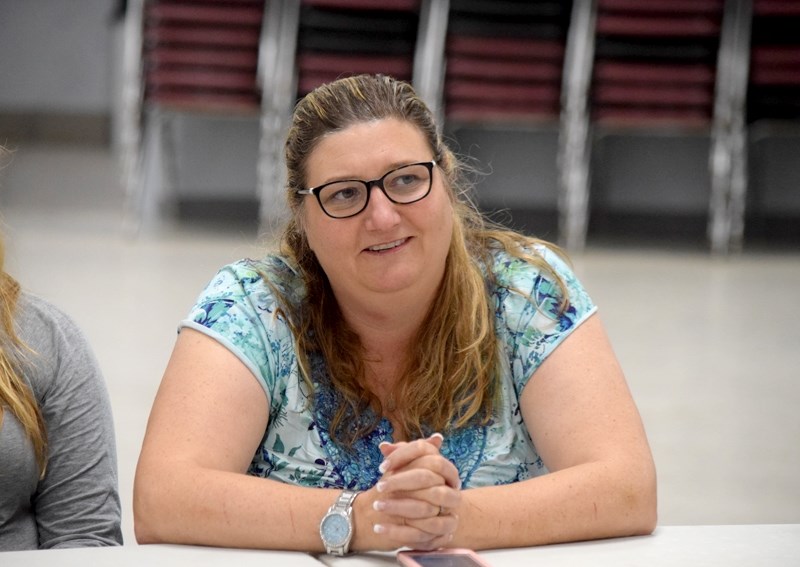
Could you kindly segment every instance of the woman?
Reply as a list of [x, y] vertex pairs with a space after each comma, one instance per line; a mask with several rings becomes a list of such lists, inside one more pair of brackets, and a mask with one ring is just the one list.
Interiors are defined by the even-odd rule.
[[114, 433], [110, 405], [104, 382], [96, 361], [80, 331], [66, 315], [44, 300], [20, 291], [18, 283], [4, 271], [4, 248], [0, 240], [0, 551], [73, 547], [122, 545]]
[[357, 76], [321, 86], [297, 104], [286, 144], [287, 194], [291, 215], [279, 252], [259, 261], [242, 261], [223, 268], [201, 296], [182, 328], [155, 401], [138, 466], [134, 492], [135, 527], [138, 540], [319, 551], [384, 550], [406, 546], [423, 549], [451, 546], [494, 548], [647, 533], [654, 529], [656, 514], [655, 469], [640, 419], [592, 302], [562, 259], [545, 243], [487, 225], [465, 197], [462, 167], [442, 141], [431, 113], [408, 85], [383, 76]]

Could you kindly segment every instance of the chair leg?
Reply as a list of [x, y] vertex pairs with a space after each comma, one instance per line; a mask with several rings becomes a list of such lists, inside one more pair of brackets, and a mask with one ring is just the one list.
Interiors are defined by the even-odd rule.
[[747, 88], [750, 51], [750, 29], [752, 14], [752, 0], [726, 0], [717, 67], [717, 78], [712, 135], [712, 146], [710, 158], [711, 180], [708, 232], [712, 253], [727, 254], [741, 249], [743, 241], [745, 205], [747, 184], [747, 137], [745, 121], [745, 103]]
[[589, 0], [574, 4], [564, 63], [564, 75], [562, 91], [562, 111], [559, 138], [559, 196], [558, 200], [559, 218], [559, 239], [562, 246], [571, 251], [581, 251], [585, 245], [588, 222], [589, 207], [591, 138], [588, 100], [594, 57], [596, 10], [596, 0]]
[[165, 163], [165, 157], [168, 162], [171, 158], [164, 155], [170, 153], [164, 142], [164, 118], [161, 112], [157, 110], [145, 114], [144, 130], [139, 162], [135, 174], [132, 178], [132, 187], [126, 207], [126, 232], [131, 236], [136, 237], [151, 229], [159, 221], [165, 190], [165, 185], [169, 185], [168, 174], [168, 167]]
[[300, 3], [291, 0], [282, 2], [275, 11], [271, 10], [269, 16], [274, 21], [278, 19], [280, 32], [277, 38], [273, 37], [273, 41], [264, 44], [265, 60], [271, 62], [264, 70], [270, 76], [263, 83], [263, 94], [261, 124], [261, 138], [259, 158], [260, 234], [264, 237], [274, 237], [277, 228], [281, 226], [288, 213], [284, 199], [283, 190], [286, 184], [285, 166], [283, 160], [283, 142], [287, 131], [289, 118], [297, 90], [295, 71], [296, 48], [300, 17]]
[[261, 118], [261, 136], [259, 145], [258, 172], [259, 218], [259, 234], [262, 238], [273, 239], [278, 236], [277, 231], [286, 215], [286, 208], [282, 189], [286, 186], [286, 178], [280, 156], [281, 123], [280, 118], [275, 112], [263, 112]]
[[140, 220], [138, 210], [138, 203], [142, 186], [142, 163], [143, 143], [142, 122], [143, 118], [141, 68], [142, 35], [144, 0], [131, 0], [127, 5], [123, 30], [123, 44], [120, 130], [122, 182], [125, 192], [122, 228], [124, 233], [132, 237], [138, 233]]

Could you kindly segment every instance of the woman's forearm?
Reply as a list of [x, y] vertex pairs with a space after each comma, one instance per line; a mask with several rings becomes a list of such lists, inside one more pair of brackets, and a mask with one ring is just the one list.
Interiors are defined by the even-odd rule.
[[319, 534], [319, 522], [341, 491], [301, 487], [239, 473], [211, 470], [198, 470], [187, 466], [174, 469], [177, 473], [138, 473], [134, 494], [135, 533], [139, 543], [175, 543], [208, 545], [226, 547], [324, 551]]
[[594, 462], [576, 466], [529, 480], [507, 485], [464, 490], [459, 526], [451, 546], [479, 549], [517, 547], [610, 537], [650, 534], [656, 525], [656, 498], [655, 473], [648, 463], [611, 464], [604, 462]]

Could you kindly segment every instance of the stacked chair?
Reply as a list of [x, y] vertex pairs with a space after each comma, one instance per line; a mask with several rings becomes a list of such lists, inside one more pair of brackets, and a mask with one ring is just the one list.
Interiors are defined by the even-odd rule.
[[[542, 173], [536, 164], [555, 159], [564, 55], [572, 2], [568, 0], [449, 0], [445, 14], [423, 14], [432, 22], [440, 22], [438, 34], [445, 39], [440, 45], [431, 45], [429, 52], [441, 54], [442, 60], [436, 62], [438, 81], [430, 89], [439, 120], [449, 138], [484, 167], [501, 167], [502, 175], [485, 179], [476, 189], [476, 203], [500, 223], [509, 223], [516, 228], [545, 235], [556, 229], [549, 201], [558, 195], [555, 180]], [[512, 151], [494, 155], [492, 139], [513, 146]], [[418, 89], [428, 84], [418, 77], [414, 82]]]
[[800, 0], [753, 0], [751, 63], [747, 110], [748, 122], [752, 123], [762, 120], [788, 121], [795, 122], [800, 120]]
[[[452, 133], [463, 127], [506, 129], [552, 127], [558, 136], [558, 233], [562, 246], [577, 251], [585, 245], [589, 216], [592, 144], [600, 133], [698, 134], [710, 137], [708, 234], [712, 250], [723, 253], [741, 248], [748, 177], [747, 150], [762, 137], [775, 135], [774, 123], [797, 125], [800, 115], [800, 0], [329, 0], [129, 0], [127, 9], [121, 138], [129, 225], [137, 228], [148, 215], [156, 213], [175, 182], [174, 139], [170, 132], [171, 119], [180, 114], [198, 114], [259, 120], [261, 134], [257, 172], [262, 232], [284, 215], [282, 145], [292, 108], [298, 99], [322, 83], [357, 73], [385, 73], [410, 82]], [[164, 183], [147, 182], [148, 162], [161, 157]]]
[[384, 73], [409, 82], [412, 78], [413, 66], [419, 23], [419, 0], [348, 1], [318, 0], [301, 0], [296, 61], [298, 77], [296, 96], [301, 97], [321, 84], [335, 80], [342, 76], [364, 73]]
[[[265, 68], [266, 45], [274, 31], [266, 24], [271, 16], [265, 8], [265, 0], [134, 0], [128, 3], [125, 26], [123, 105], [121, 132], [124, 183], [126, 188], [126, 225], [134, 233], [138, 232], [143, 222], [159, 214], [176, 182], [175, 141], [171, 126], [176, 116], [188, 114], [256, 120], [261, 116], [263, 99], [262, 79]], [[161, 182], [152, 182], [147, 175], [154, 161], [162, 161]]]
[[[741, 115], [742, 91], [746, 78], [734, 68], [742, 59], [746, 70], [742, 33], [746, 10], [739, 10], [739, 0], [588, 0], [575, 5], [568, 43], [563, 97], [562, 134], [560, 148], [560, 235], [562, 244], [571, 249], [581, 249], [585, 243], [589, 214], [590, 163], [593, 133], [613, 130], [640, 131], [651, 133], [712, 133], [721, 153], [729, 160], [732, 151], [731, 120]], [[731, 174], [712, 168], [712, 175], [718, 175], [717, 190], [727, 199]], [[712, 235], [712, 248], [723, 250], [728, 248], [729, 230], [722, 230]], [[728, 110], [725, 126], [716, 124], [721, 104]], [[713, 211], [711, 216], [727, 216], [728, 210]]]
[[446, 68], [444, 79], [444, 115], [449, 122], [478, 122], [558, 121], [564, 52], [570, 13], [569, 3], [558, 0], [533, 2], [525, 0], [451, 0], [445, 52]]
[[753, 0], [750, 70], [747, 97], [747, 124], [749, 136], [750, 164], [748, 169], [750, 178], [748, 196], [743, 192], [737, 196], [742, 210], [746, 199], [749, 212], [747, 219], [753, 228], [759, 228], [767, 235], [786, 231], [797, 235], [796, 222], [784, 211], [780, 202], [769, 205], [769, 187], [776, 183], [786, 185], [787, 173], [797, 170], [790, 153], [800, 137], [800, 0]]
[[712, 118], [717, 57], [723, 10], [723, 0], [652, 0], [645, 2], [634, 0], [599, 0], [595, 34], [595, 59], [590, 102], [593, 122], [601, 126], [633, 126], [638, 127], [671, 125], [708, 127]]

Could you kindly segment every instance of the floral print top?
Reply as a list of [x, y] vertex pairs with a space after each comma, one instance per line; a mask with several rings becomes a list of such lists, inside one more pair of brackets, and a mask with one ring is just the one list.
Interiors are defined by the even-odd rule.
[[[392, 440], [392, 425], [384, 418], [377, 427], [348, 450], [331, 441], [329, 423], [338, 402], [339, 393], [329, 386], [324, 360], [311, 358], [313, 390], [311, 394], [300, 374], [292, 334], [277, 308], [275, 298], [262, 278], [262, 273], [291, 301], [302, 301], [305, 293], [302, 280], [286, 260], [276, 255], [259, 260], [242, 260], [222, 268], [205, 289], [182, 326], [198, 330], [222, 343], [250, 369], [265, 391], [269, 404], [269, 425], [249, 468], [250, 474], [310, 487], [368, 489], [379, 480], [380, 442]], [[562, 278], [569, 292], [569, 307], [559, 315], [560, 295], [557, 283], [545, 272], [502, 251], [496, 251], [492, 268], [497, 280], [491, 291], [494, 302], [496, 333], [501, 354], [501, 401], [490, 424], [466, 426], [446, 434], [441, 453], [456, 465], [464, 488], [511, 483], [547, 472], [522, 419], [519, 404], [521, 392], [538, 367], [565, 337], [597, 309], [569, 267], [551, 250], [537, 246], [536, 250]]]

